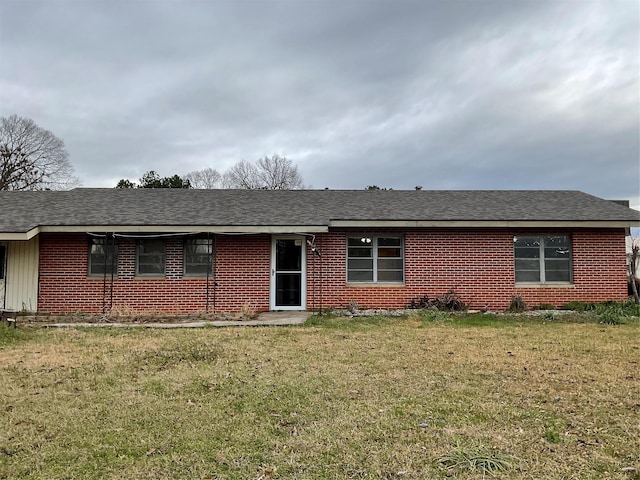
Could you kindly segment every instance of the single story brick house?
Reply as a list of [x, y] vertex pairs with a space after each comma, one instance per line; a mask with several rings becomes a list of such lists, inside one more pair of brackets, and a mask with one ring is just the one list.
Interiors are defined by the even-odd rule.
[[0, 192], [0, 308], [57, 313], [103, 313], [115, 308], [137, 311], [177, 313], [285, 310], [316, 310], [322, 308], [344, 308], [354, 301], [362, 308], [404, 308], [416, 297], [439, 295], [452, 289], [472, 308], [504, 309], [517, 294], [530, 305], [549, 304], [559, 306], [571, 301], [625, 300], [627, 296], [625, 237], [631, 227], [640, 226], [640, 213], [621, 204], [576, 191], [389, 191], [297, 190], [77, 189], [68, 191]]

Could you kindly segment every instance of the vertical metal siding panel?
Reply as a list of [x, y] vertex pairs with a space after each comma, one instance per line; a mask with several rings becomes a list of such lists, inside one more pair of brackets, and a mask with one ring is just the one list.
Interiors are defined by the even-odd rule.
[[39, 245], [38, 236], [31, 240], [26, 242], [10, 242], [7, 257], [6, 290], [5, 308], [20, 310], [37, 311], [38, 283], [38, 267]]

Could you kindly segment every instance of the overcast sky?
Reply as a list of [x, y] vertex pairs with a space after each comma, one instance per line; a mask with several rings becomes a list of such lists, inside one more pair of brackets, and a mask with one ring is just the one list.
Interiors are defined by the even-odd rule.
[[640, 209], [639, 3], [635, 0], [604, 1], [478, 0], [178, 1], [0, 0], [0, 116], [25, 115], [63, 139], [83, 186], [114, 186], [120, 178], [138, 179], [148, 169], [168, 176], [210, 167], [222, 172], [238, 161], [276, 154], [291, 158], [312, 188], [362, 188], [371, 185], [409, 190], [420, 184], [426, 189], [576, 189], [607, 198], [627, 198]]

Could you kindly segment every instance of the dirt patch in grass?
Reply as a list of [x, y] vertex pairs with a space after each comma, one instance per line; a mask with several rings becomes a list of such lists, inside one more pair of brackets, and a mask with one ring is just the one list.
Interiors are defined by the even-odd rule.
[[344, 319], [325, 317], [303, 327], [173, 330], [38, 329], [32, 339], [0, 345], [0, 470], [0, 478], [310, 478], [558, 478], [638, 479], [640, 434], [639, 326], [509, 320], [473, 326], [474, 319], [422, 318]]

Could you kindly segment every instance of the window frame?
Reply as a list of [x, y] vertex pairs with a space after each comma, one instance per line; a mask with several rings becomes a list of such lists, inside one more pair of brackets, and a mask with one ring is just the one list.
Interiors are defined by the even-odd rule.
[[[513, 237], [514, 250], [513, 254], [514, 262], [514, 280], [517, 285], [573, 285], [573, 250], [572, 235], [564, 233], [544, 233], [538, 234], [522, 233]], [[548, 257], [545, 253], [546, 249], [554, 247], [548, 245], [548, 239], [552, 237], [564, 237], [566, 240], [568, 258], [567, 266], [568, 280], [547, 280], [548, 262], [555, 260], [551, 257]], [[523, 260], [537, 260], [538, 264], [539, 280], [518, 280], [518, 259]], [[533, 247], [519, 247], [515, 245], [519, 238], [527, 237], [536, 238], [538, 243], [538, 257], [518, 257], [517, 253], [519, 248], [527, 248], [531, 249]]]
[[[118, 244], [113, 237], [89, 237], [88, 246], [88, 251], [87, 274], [90, 277], [101, 277], [115, 275], [113, 276], [118, 276]], [[95, 262], [94, 259], [98, 255], [106, 258], [106, 267], [104, 271], [96, 272], [92, 269], [94, 265], [104, 267], [105, 265], [105, 260]], [[104, 253], [98, 254], [93, 252], [93, 247], [96, 245], [104, 245]], [[112, 273], [111, 269], [112, 264], [114, 268]]]
[[[400, 285], [404, 285], [406, 276], [405, 269], [406, 265], [405, 258], [405, 243], [404, 234], [386, 233], [366, 234], [348, 234], [346, 237], [346, 280], [348, 284], [371, 285], [379, 284]], [[393, 268], [381, 269], [379, 264], [380, 260], [398, 260], [402, 263], [400, 269]], [[350, 268], [350, 261], [365, 260], [370, 258], [372, 262], [372, 268]], [[397, 280], [380, 280], [380, 271], [395, 272], [401, 272], [401, 279]], [[371, 280], [362, 280], [350, 278], [350, 273], [355, 272], [367, 272], [371, 271]], [[371, 256], [350, 256], [350, 250], [351, 249], [358, 249], [371, 248]], [[380, 255], [380, 251], [385, 248], [396, 249], [400, 249], [400, 256], [389, 257]], [[394, 239], [399, 240], [399, 245], [379, 245], [381, 239]], [[366, 246], [350, 245], [350, 239], [358, 239]]]
[[[215, 242], [213, 237], [205, 237], [200, 236], [196, 237], [185, 238], [183, 245], [183, 276], [190, 277], [209, 277], [213, 276], [214, 270], [214, 256]], [[203, 255], [208, 255], [209, 260], [207, 264], [209, 268], [207, 272], [189, 272], [189, 265], [193, 266], [197, 265], [201, 266], [205, 263], [188, 262], [190, 256], [201, 256]], [[208, 251], [206, 254], [190, 253], [188, 250], [189, 244], [193, 244], [197, 242], [207, 242], [199, 244], [208, 246]]]
[[[166, 276], [166, 271], [167, 255], [166, 250], [167, 244], [165, 239], [159, 238], [150, 238], [146, 239], [138, 239], [136, 243], [136, 264], [135, 277], [162, 277]], [[162, 272], [158, 273], [156, 272], [150, 273], [140, 272], [140, 265], [150, 265], [153, 263], [140, 262], [141, 256], [148, 257], [157, 256], [157, 253], [147, 253], [141, 254], [141, 247], [148, 242], [158, 242], [162, 244], [162, 253], [159, 255], [162, 261]]]

